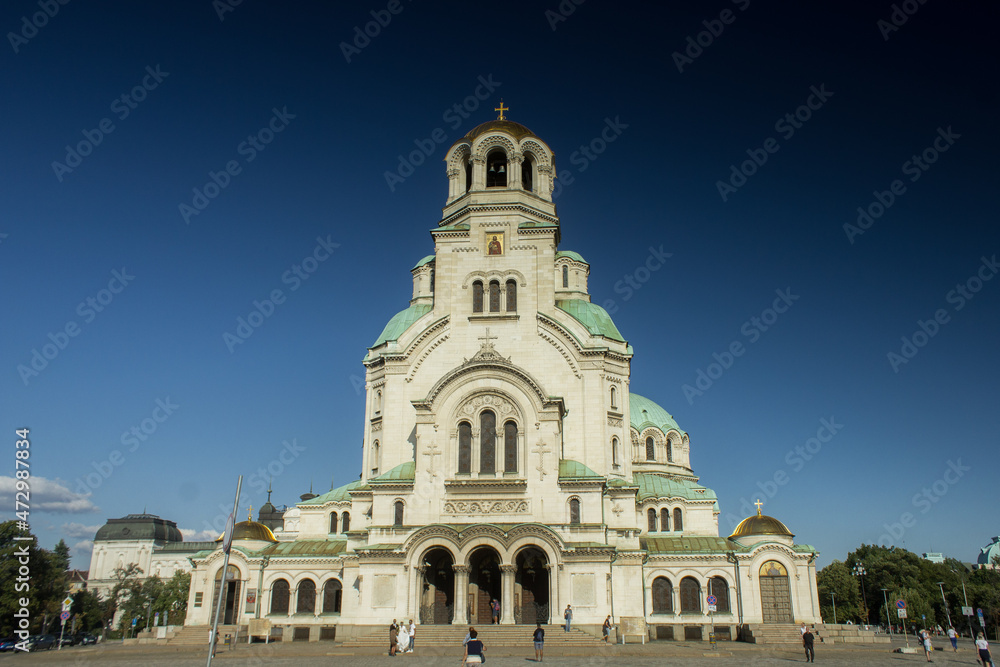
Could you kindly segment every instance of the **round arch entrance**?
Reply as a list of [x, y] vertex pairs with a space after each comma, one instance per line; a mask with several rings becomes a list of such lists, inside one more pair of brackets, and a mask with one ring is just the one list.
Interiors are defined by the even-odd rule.
[[419, 616], [421, 624], [446, 625], [451, 623], [454, 616], [455, 602], [453, 559], [452, 554], [444, 548], [433, 548], [424, 555], [421, 567], [422, 576], [421, 593], [419, 604]]
[[501, 560], [497, 551], [490, 547], [480, 547], [471, 553], [469, 559], [469, 580], [467, 598], [470, 622], [478, 624], [488, 624], [492, 622], [492, 614], [491, 603], [493, 599], [499, 600], [501, 607], [506, 603], [502, 598], [502, 585], [500, 565]]
[[514, 601], [514, 623], [519, 624], [527, 624], [532, 625], [538, 623], [547, 624], [549, 620], [550, 595], [548, 561], [544, 552], [536, 547], [529, 547], [518, 552], [515, 560]]
[[222, 614], [219, 620], [223, 624], [232, 624], [239, 615], [239, 606], [241, 582], [241, 574], [239, 568], [230, 563], [226, 570], [225, 580], [223, 583], [223, 571], [220, 567], [216, 574], [211, 611], [213, 616], [217, 607], [220, 590], [224, 597], [222, 605]]
[[759, 572], [760, 591], [762, 614], [764, 623], [793, 623], [789, 579], [786, 567], [777, 561], [771, 560], [761, 565]]

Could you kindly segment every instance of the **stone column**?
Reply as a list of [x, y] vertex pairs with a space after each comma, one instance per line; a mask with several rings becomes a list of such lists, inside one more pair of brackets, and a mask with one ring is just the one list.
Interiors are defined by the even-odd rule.
[[549, 600], [549, 623], [558, 624], [561, 617], [562, 601], [559, 596], [559, 574], [561, 566], [550, 564], [543, 565], [548, 572], [550, 593]]
[[414, 567], [416, 584], [415, 610], [414, 617], [419, 625], [424, 623], [424, 619], [421, 616], [421, 611], [423, 606], [424, 586], [426, 579], [427, 568], [423, 566]]
[[469, 566], [452, 564], [452, 568], [454, 572], [454, 611], [452, 625], [468, 625], [470, 622], [468, 616], [468, 594]]
[[514, 590], [516, 566], [512, 565], [503, 564], [500, 566], [502, 581], [502, 593], [501, 624], [510, 625], [514, 624]]

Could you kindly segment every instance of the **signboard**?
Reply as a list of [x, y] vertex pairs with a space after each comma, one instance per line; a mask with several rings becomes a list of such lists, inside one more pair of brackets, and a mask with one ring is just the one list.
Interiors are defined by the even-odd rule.
[[133, 618], [132, 625], [134, 628], [137, 624], [138, 618]]
[[713, 604], [709, 604], [711, 605], [708, 605], [708, 611], [713, 613], [717, 611], [717, 606]]
[[963, 606], [962, 609], [962, 614], [966, 616], [972, 616], [974, 615], [973, 608], [968, 606]]
[[70, 611], [62, 611], [60, 615], [61, 620], [64, 622], [69, 619], [70, 615]]
[[72, 605], [73, 601], [73, 597], [68, 597], [64, 599], [62, 603], [64, 607], [68, 607]]
[[906, 609], [906, 603], [904, 600], [900, 599], [896, 601], [896, 605], [898, 609]]
[[627, 636], [639, 636], [643, 645], [648, 633], [644, 617], [620, 617], [619, 622], [619, 633], [622, 638], [622, 642], [624, 645]]
[[708, 595], [707, 597], [707, 601], [708, 605], [715, 605], [717, 604], [717, 600], [716, 596], [712, 595]]
[[898, 618], [903, 619], [907, 618], [907, 613], [906, 609], [897, 609]]
[[229, 553], [233, 536], [233, 532], [235, 524], [234, 514], [231, 513], [228, 517], [223, 539], [223, 552], [227, 554]]
[[983, 612], [982, 608], [977, 608], [977, 613], [979, 621], [981, 627], [985, 630], [985, 624]]

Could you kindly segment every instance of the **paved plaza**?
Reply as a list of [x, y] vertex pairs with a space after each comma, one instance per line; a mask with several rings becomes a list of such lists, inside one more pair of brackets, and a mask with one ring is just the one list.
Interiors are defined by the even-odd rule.
[[[733, 665], [789, 665], [804, 661], [804, 654], [798, 650], [765, 648], [741, 643], [722, 643], [714, 653], [708, 644], [681, 642], [653, 642], [642, 645], [600, 647], [596, 650], [568, 649], [546, 655], [544, 663], [557, 666], [581, 666], [626, 665], [640, 667], [659, 665], [711, 665], [723, 663]], [[331, 643], [297, 643], [239, 646], [232, 650], [220, 650], [214, 665], [271, 665], [300, 666], [341, 665], [353, 667], [370, 667], [387, 665], [454, 666], [460, 664], [461, 651], [430, 647], [393, 658], [368, 651], [342, 649]], [[207, 657], [206, 651], [160, 647], [124, 647], [116, 642], [100, 647], [76, 647], [13, 657], [10, 653], [0, 655], [0, 665], [14, 661], [19, 665], [133, 665], [173, 667], [204, 665]], [[926, 664], [923, 653], [909, 654], [893, 653], [888, 645], [857, 647], [819, 644], [817, 648], [817, 663], [833, 666]], [[971, 640], [960, 641], [960, 652], [953, 654], [946, 638], [936, 638], [933, 660], [936, 665], [973, 665], [977, 663]], [[523, 649], [487, 651], [488, 663], [494, 667], [524, 666], [534, 664], [532, 650], [526, 645]]]

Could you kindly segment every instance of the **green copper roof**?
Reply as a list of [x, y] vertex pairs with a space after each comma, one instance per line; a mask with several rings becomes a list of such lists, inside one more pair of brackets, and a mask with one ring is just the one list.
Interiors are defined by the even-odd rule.
[[395, 467], [370, 481], [374, 483], [400, 481], [413, 481], [415, 478], [415, 462], [409, 461]]
[[93, 541], [128, 540], [151, 540], [167, 542], [183, 542], [183, 537], [175, 522], [163, 519], [158, 516], [145, 513], [141, 514], [131, 514], [119, 519], [111, 519], [103, 526], [99, 528]]
[[607, 482], [607, 487], [612, 488], [633, 488], [636, 486], [623, 479], [619, 478], [609, 478]]
[[580, 299], [556, 300], [556, 306], [573, 317], [586, 327], [590, 334], [603, 337], [625, 343], [625, 340], [606, 311], [600, 306]]
[[640, 432], [650, 426], [655, 426], [665, 433], [672, 429], [685, 433], [670, 414], [660, 406], [649, 399], [634, 393], [630, 392], [629, 396], [630, 412], [630, 425]]
[[334, 489], [324, 494], [297, 504], [302, 505], [321, 505], [330, 502], [351, 502], [350, 491], [362, 488], [367, 485], [361, 480], [356, 480], [348, 484]]
[[330, 540], [297, 540], [289, 542], [281, 542], [273, 544], [261, 550], [258, 554], [276, 557], [300, 557], [333, 556], [343, 553], [346, 549], [347, 542], [343, 540], [334, 541]]
[[388, 341], [396, 341], [411, 325], [434, 308], [429, 304], [417, 304], [411, 306], [392, 317], [383, 330], [371, 348], [376, 348]]
[[603, 477], [578, 461], [564, 459], [559, 461], [559, 479], [603, 479]]
[[436, 256], [432, 254], [425, 257], [418, 262], [411, 270], [413, 270], [422, 266], [435, 260]]
[[566, 250], [564, 251], [559, 251], [555, 254], [555, 258], [557, 259], [562, 257], [566, 257], [573, 260], [584, 263], [589, 264], [580, 254], [573, 251]]
[[640, 546], [650, 553], [659, 554], [694, 553], [709, 554], [736, 551], [748, 551], [746, 547], [721, 537], [700, 536], [654, 537], [640, 538]]
[[636, 484], [639, 488], [637, 498], [640, 502], [649, 498], [670, 498], [675, 497], [690, 500], [711, 500], [716, 501], [717, 497], [714, 491], [698, 484], [693, 480], [687, 478], [671, 477], [649, 473], [634, 473], [633, 476]]

